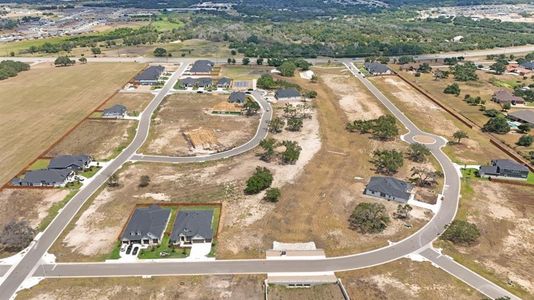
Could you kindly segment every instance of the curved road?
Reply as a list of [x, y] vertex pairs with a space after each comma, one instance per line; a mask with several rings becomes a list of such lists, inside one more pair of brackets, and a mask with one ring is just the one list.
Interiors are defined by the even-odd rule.
[[[386, 263], [413, 253], [419, 253], [434, 262], [488, 296], [494, 298], [506, 295], [513, 299], [517, 298], [481, 277], [477, 277], [464, 267], [465, 278], [461, 278], [457, 274], [462, 267], [453, 262], [451, 266], [445, 263], [439, 264], [445, 258], [428, 247], [443, 231], [446, 225], [454, 219], [459, 201], [460, 178], [453, 164], [441, 149], [447, 142], [441, 137], [423, 132], [418, 128], [369, 81], [361, 76], [353, 65], [347, 60], [346, 66], [391, 112], [410, 132], [402, 137], [409, 143], [414, 143], [414, 136], [426, 136], [436, 140], [429, 148], [442, 167], [445, 178], [441, 208], [425, 226], [409, 237], [386, 247], [358, 254], [314, 260], [288, 260], [278, 261], [257, 259], [243, 260], [221, 260], [201, 262], [171, 262], [109, 263], [75, 263], [39, 264], [41, 258], [66, 226], [84, 202], [88, 198], [106, 181], [108, 177], [133, 155], [133, 154], [145, 141], [150, 123], [150, 116], [159, 104], [178, 76], [179, 72], [174, 74], [158, 96], [154, 99], [143, 113], [138, 132], [131, 145], [87, 186], [74, 197], [52, 223], [20, 263], [14, 267], [0, 287], [0, 299], [7, 299], [14, 293], [22, 281], [30, 275], [50, 277], [83, 277], [160, 275], [213, 274], [236, 274], [282, 272], [312, 272], [353, 270]], [[184, 66], [179, 69], [183, 72]]]

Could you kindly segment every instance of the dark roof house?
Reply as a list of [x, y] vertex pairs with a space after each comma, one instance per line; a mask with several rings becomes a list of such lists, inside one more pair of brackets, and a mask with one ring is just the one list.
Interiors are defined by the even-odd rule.
[[498, 159], [496, 160], [492, 160], [490, 165], [486, 166], [481, 166], [479, 170], [479, 175], [482, 177], [506, 177], [520, 179], [527, 179], [529, 173], [529, 169], [524, 165], [518, 163], [514, 161], [507, 159]]
[[159, 244], [167, 225], [171, 211], [169, 208], [162, 208], [157, 205], [153, 205], [143, 208], [137, 208], [128, 223], [121, 236], [121, 241], [124, 243]]
[[193, 243], [204, 242], [211, 242], [213, 235], [212, 227], [213, 215], [213, 210], [180, 210], [177, 215], [170, 238], [170, 241], [175, 244], [179, 244], [182, 246]]
[[232, 79], [225, 77], [221, 78], [217, 81], [217, 87], [223, 88], [227, 88], [231, 85], [232, 81]]
[[198, 60], [194, 62], [190, 70], [190, 73], [196, 74], [203, 73], [211, 73], [212, 70], [214, 66], [214, 64], [212, 61], [206, 60]]
[[520, 66], [526, 69], [530, 70], [534, 70], [534, 62], [530, 61], [526, 61], [522, 63], [521, 62]]
[[236, 103], [243, 104], [246, 102], [247, 98], [247, 94], [243, 92], [232, 92], [229, 97], [228, 101], [231, 103]]
[[12, 184], [18, 186], [61, 186], [68, 182], [74, 175], [74, 171], [67, 169], [43, 169], [41, 170], [33, 170], [25, 173], [24, 178], [16, 178], [11, 181]]
[[278, 89], [275, 93], [275, 98], [278, 100], [301, 100], [301, 96], [299, 92], [296, 88], [285, 88], [283, 89]]
[[156, 83], [161, 75], [164, 71], [165, 69], [163, 66], [159, 65], [157, 66], [151, 66], [147, 68], [137, 75], [134, 79], [136, 81], [142, 84], [149, 84]]
[[508, 118], [517, 121], [528, 124], [534, 127], [534, 111], [529, 109], [521, 109], [523, 110], [519, 110], [512, 112], [508, 113]]
[[411, 198], [412, 185], [406, 182], [397, 179], [392, 177], [373, 176], [375, 177], [371, 177], [370, 181], [366, 187], [364, 194], [384, 198], [388, 200], [392, 200], [405, 203]]
[[196, 81], [197, 86], [202, 87], [208, 87], [213, 85], [213, 82], [211, 78], [204, 77], [202, 78], [198, 78]]
[[501, 104], [509, 103], [514, 104], [521, 104], [525, 103], [524, 99], [520, 97], [513, 95], [511, 91], [505, 90], [498, 90], [493, 94], [492, 99], [495, 102]]
[[91, 157], [87, 155], [61, 155], [53, 158], [50, 162], [48, 168], [51, 169], [61, 169], [82, 170], [88, 168], [91, 161]]
[[186, 77], [188, 78], [180, 79], [181, 86], [182, 85], [184, 87], [192, 87], [196, 84], [197, 80], [191, 77]]
[[103, 110], [102, 117], [107, 118], [121, 118], [125, 116], [127, 111], [127, 109], [124, 105], [118, 104], [115, 105], [109, 108]]
[[392, 73], [388, 66], [377, 62], [366, 62], [364, 65], [365, 69], [370, 73], [373, 75], [388, 74]]

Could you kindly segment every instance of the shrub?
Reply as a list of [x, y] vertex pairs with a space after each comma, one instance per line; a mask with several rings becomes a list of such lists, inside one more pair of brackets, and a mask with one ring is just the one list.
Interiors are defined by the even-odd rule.
[[0, 235], [0, 250], [4, 249], [10, 252], [18, 252], [22, 250], [28, 246], [34, 238], [36, 231], [25, 221], [15, 222], [17, 221], [12, 221], [5, 225]]
[[454, 220], [451, 224], [446, 230], [441, 237], [441, 239], [448, 240], [456, 244], [460, 244], [469, 245], [475, 243], [480, 236], [480, 232], [475, 224], [466, 221], [460, 220]]
[[510, 127], [507, 121], [504, 117], [498, 116], [499, 117], [494, 117], [489, 120], [488, 121], [483, 127], [484, 131], [502, 134], [508, 133], [510, 131]]
[[417, 162], [421, 162], [425, 161], [427, 156], [431, 154], [431, 153], [427, 146], [424, 145], [419, 143], [413, 143], [415, 144], [410, 144], [408, 154], [408, 156], [412, 161]]
[[532, 145], [533, 141], [533, 136], [529, 135], [524, 135], [520, 137], [517, 143], [517, 145], [522, 146], [528, 147]]
[[459, 95], [461, 91], [459, 85], [457, 83], [453, 83], [445, 88], [443, 92], [446, 94], [453, 94], [457, 96]]
[[349, 229], [356, 230], [362, 233], [379, 233], [383, 231], [387, 226], [390, 221], [389, 217], [387, 215], [386, 209], [384, 205], [380, 203], [359, 203], [354, 210], [349, 218]]
[[392, 174], [397, 172], [399, 168], [403, 166], [403, 156], [401, 152], [394, 150], [377, 150], [373, 152], [373, 159], [370, 161], [376, 166], [377, 172], [387, 174]]
[[280, 190], [277, 188], [271, 188], [266, 191], [266, 194], [264, 198], [266, 201], [273, 202], [278, 202], [279, 198], [280, 198], [281, 194]]
[[150, 177], [146, 175], [142, 175], [140, 178], [139, 187], [145, 187], [149, 185], [150, 181]]
[[245, 190], [244, 190], [246, 194], [256, 194], [264, 190], [269, 187], [272, 183], [273, 177], [271, 172], [267, 168], [261, 167], [257, 167], [255, 172], [247, 181]]

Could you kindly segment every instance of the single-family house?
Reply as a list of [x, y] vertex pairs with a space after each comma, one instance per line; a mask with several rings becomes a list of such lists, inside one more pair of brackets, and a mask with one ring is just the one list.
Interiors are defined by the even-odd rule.
[[380, 176], [375, 176], [371, 178], [364, 191], [365, 196], [366, 195], [383, 198], [387, 200], [392, 200], [397, 202], [406, 203], [412, 196], [411, 192], [413, 188], [411, 184], [401, 180], [392, 177]]
[[526, 69], [529, 70], [534, 70], [534, 62], [532, 61], [525, 61], [520, 64], [521, 67]]
[[527, 179], [529, 173], [529, 169], [524, 165], [508, 159], [498, 159], [496, 160], [492, 160], [490, 165], [486, 166], [481, 166], [479, 170], [479, 177], [504, 177], [516, 179]]
[[506, 71], [509, 72], [515, 73], [523, 76], [528, 74], [532, 73], [532, 71], [531, 69], [527, 69], [520, 65], [516, 63], [511, 63], [506, 66]]
[[162, 208], [157, 205], [152, 205], [148, 207], [136, 208], [126, 227], [123, 231], [120, 238], [122, 243], [127, 244], [156, 245], [160, 244], [168, 222], [170, 217], [171, 209], [167, 208]]
[[302, 101], [302, 97], [298, 90], [295, 88], [284, 88], [282, 89], [278, 89], [275, 93], [275, 98], [280, 101]]
[[217, 88], [227, 89], [231, 86], [232, 82], [232, 79], [225, 77], [218, 79], [216, 86], [217, 84]]
[[248, 98], [246, 93], [242, 92], [232, 92], [229, 97], [227, 102], [239, 104], [244, 104]]
[[204, 77], [202, 78], [198, 78], [196, 81], [196, 85], [201, 88], [208, 88], [213, 86], [213, 82], [211, 78]]
[[14, 178], [11, 182], [12, 185], [19, 186], [47, 186], [60, 187], [73, 180], [75, 175], [74, 171], [67, 169], [43, 169], [41, 170], [32, 170], [25, 173], [24, 177], [20, 178]]
[[134, 82], [138, 84], [145, 85], [156, 85], [159, 80], [159, 78], [164, 71], [165, 69], [163, 66], [159, 65], [157, 66], [151, 66], [147, 68], [140, 73], [134, 78]]
[[127, 109], [124, 105], [118, 104], [116, 104], [109, 108], [103, 110], [102, 117], [105, 118], [114, 118], [119, 119], [124, 118], [127, 114]]
[[198, 60], [193, 63], [193, 64], [190, 70], [189, 71], [190, 74], [195, 75], [204, 75], [211, 74], [212, 71], [215, 64], [211, 61], [207, 60]]
[[491, 100], [502, 105], [506, 103], [509, 103], [513, 105], [520, 104], [524, 104], [525, 102], [523, 98], [513, 95], [511, 91], [505, 90], [499, 90], [494, 93]]
[[364, 65], [365, 69], [372, 75], [387, 75], [392, 73], [388, 66], [384, 64], [376, 62], [366, 62]]
[[512, 120], [515, 121], [522, 122], [520, 123], [531, 125], [529, 126], [534, 127], [534, 112], [533, 110], [525, 109], [521, 109], [523, 110], [519, 110], [508, 113], [507, 117]]
[[170, 238], [170, 242], [175, 245], [179, 245], [181, 247], [191, 247], [193, 243], [211, 243], [213, 236], [212, 224], [213, 220], [213, 210], [180, 210], [177, 215]]
[[183, 88], [193, 88], [195, 85], [197, 81], [197, 80], [191, 77], [186, 77], [188, 78], [181, 79], [179, 80], [180, 84]]
[[91, 156], [85, 155], [61, 155], [55, 157], [51, 160], [49, 164], [48, 169], [67, 169], [77, 171], [82, 171], [88, 168], [92, 160]]
[[420, 68], [421, 64], [422, 63], [417, 63], [411, 62], [413, 63], [409, 63], [400, 65], [399, 69], [402, 71], [416, 71]]

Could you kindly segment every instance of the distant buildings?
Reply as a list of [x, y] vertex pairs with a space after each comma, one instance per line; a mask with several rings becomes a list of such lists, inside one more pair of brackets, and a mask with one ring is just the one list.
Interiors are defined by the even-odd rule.
[[365, 62], [364, 67], [370, 74], [375, 76], [378, 75], [386, 75], [393, 74], [387, 65], [376, 62]]
[[508, 113], [507, 117], [512, 120], [520, 122], [524, 124], [528, 124], [530, 126], [534, 128], [534, 112], [533, 110], [521, 109], [523, 110], [519, 110], [512, 112]]
[[502, 105], [508, 103], [512, 104], [513, 105], [520, 104], [524, 104], [525, 102], [523, 98], [513, 95], [511, 91], [505, 90], [499, 90], [494, 93], [492, 97], [492, 101]]

